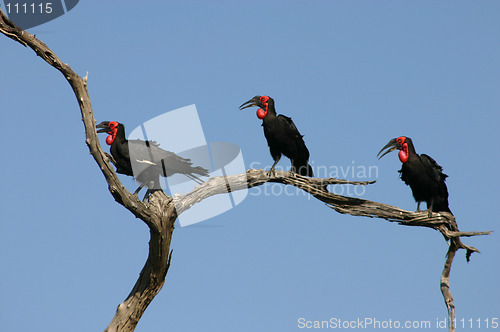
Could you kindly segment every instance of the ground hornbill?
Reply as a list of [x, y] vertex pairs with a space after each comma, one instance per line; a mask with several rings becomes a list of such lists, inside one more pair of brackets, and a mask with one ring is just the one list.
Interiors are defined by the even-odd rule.
[[271, 97], [265, 96], [256, 96], [241, 105], [239, 110], [254, 106], [258, 106], [257, 117], [263, 120], [262, 124], [265, 136], [267, 140], [271, 155], [274, 160], [274, 163], [269, 171], [269, 175], [274, 174], [275, 167], [283, 154], [291, 160], [292, 167], [291, 171], [301, 175], [313, 177], [313, 171], [311, 167], [308, 163], [309, 156], [309, 152], [304, 142], [303, 137], [298, 130], [290, 117], [276, 114], [274, 101]]
[[417, 211], [420, 211], [420, 203], [425, 201], [427, 205], [429, 217], [434, 212], [451, 212], [448, 205], [448, 193], [445, 181], [447, 175], [442, 172], [442, 167], [436, 163], [434, 159], [425, 154], [418, 155], [415, 151], [414, 145], [409, 137], [401, 136], [401, 137], [392, 139], [381, 149], [377, 156], [381, 154], [383, 150], [388, 149], [379, 158], [379, 159], [393, 150], [399, 149], [399, 158], [402, 163], [402, 167], [399, 172], [402, 180], [405, 184], [410, 186], [413, 196], [417, 202]]
[[103, 121], [95, 127], [100, 128], [97, 132], [101, 133], [105, 132], [109, 135], [106, 139], [106, 143], [110, 146], [110, 151], [115, 163], [117, 173], [133, 176], [140, 185], [134, 194], [137, 194], [145, 186], [149, 187], [143, 199], [145, 200], [154, 190], [160, 190], [159, 175], [166, 177], [177, 173], [182, 174], [199, 183], [204, 182], [195, 175], [209, 176], [209, 172], [204, 168], [199, 166], [193, 167], [189, 159], [182, 158], [174, 153], [161, 149], [157, 143], [152, 141], [134, 140], [127, 140], [125, 136], [125, 129], [123, 124], [113, 121]]

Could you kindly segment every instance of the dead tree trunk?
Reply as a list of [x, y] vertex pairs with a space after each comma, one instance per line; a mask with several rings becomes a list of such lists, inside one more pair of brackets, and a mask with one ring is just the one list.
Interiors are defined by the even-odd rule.
[[448, 213], [434, 213], [430, 218], [426, 212], [415, 213], [381, 203], [338, 195], [328, 192], [327, 185], [334, 184], [367, 185], [374, 182], [353, 182], [331, 178], [327, 179], [308, 178], [297, 175], [291, 176], [288, 172], [278, 171], [271, 178], [262, 170], [249, 170], [244, 174], [212, 178], [185, 195], [177, 196], [173, 199], [162, 192], [155, 192], [147, 203], [141, 201], [124, 187], [118, 178], [106, 154], [100, 146], [95, 127], [95, 121], [87, 88], [88, 75], [83, 78], [76, 74], [69, 65], [64, 63], [42, 42], [34, 36], [19, 28], [0, 11], [0, 33], [34, 50], [36, 54], [62, 73], [72, 87], [79, 105], [86, 134], [86, 142], [91, 154], [100, 168], [108, 185], [108, 189], [118, 203], [122, 205], [150, 228], [149, 255], [137, 281], [129, 295], [118, 307], [115, 315], [105, 331], [134, 331], [137, 324], [150, 303], [162, 288], [170, 265], [172, 254], [170, 247], [175, 221], [180, 214], [202, 200], [217, 194], [227, 193], [230, 182], [232, 191], [255, 187], [270, 182], [292, 185], [305, 191], [339, 213], [383, 219], [403, 225], [427, 227], [438, 230], [450, 244], [441, 280], [441, 289], [449, 314], [449, 330], [454, 331], [454, 307], [453, 300], [449, 287], [449, 278], [452, 261], [458, 249], [465, 249], [467, 261], [473, 252], [479, 252], [479, 250], [463, 244], [459, 238], [466, 236], [487, 235], [491, 232], [460, 232], [453, 216]]

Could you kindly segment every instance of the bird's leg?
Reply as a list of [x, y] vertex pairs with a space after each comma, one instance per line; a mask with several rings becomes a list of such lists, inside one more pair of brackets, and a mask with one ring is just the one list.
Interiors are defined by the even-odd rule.
[[160, 187], [159, 182], [157, 185], [155, 181], [151, 181], [146, 185], [148, 185], [148, 189], [143, 199], [143, 202], [145, 202], [149, 201], [149, 197], [155, 192], [157, 191], [161, 191], [163, 189], [157, 189]]
[[419, 200], [417, 203], [417, 208], [416, 212], [421, 212], [420, 205], [421, 202]]
[[289, 170], [290, 177], [295, 178], [297, 173], [297, 171], [293, 165], [294, 165], [294, 161], [295, 160], [291, 159], [291, 166], [292, 164], [290, 171]]
[[271, 168], [268, 173], [268, 177], [270, 177], [274, 175], [274, 176], [276, 175], [275, 172], [275, 167], [278, 162], [279, 162], [280, 158], [277, 158], [273, 164]]
[[133, 194], [133, 195], [138, 196], [138, 193], [141, 191], [144, 186], [142, 183], [136, 190]]
[[434, 199], [431, 199], [431, 202], [429, 206], [428, 204], [428, 211], [427, 209], [429, 219], [431, 216], [432, 218], [433, 207]]
[[272, 166], [270, 170], [269, 170], [267, 174], [268, 176], [269, 177], [274, 176], [276, 175], [275, 170], [275, 166], [277, 162], [275, 162]]
[[148, 190], [147, 190], [145, 195], [143, 199], [143, 202], [146, 202], [149, 197], [153, 191], [153, 190], [148, 188]]

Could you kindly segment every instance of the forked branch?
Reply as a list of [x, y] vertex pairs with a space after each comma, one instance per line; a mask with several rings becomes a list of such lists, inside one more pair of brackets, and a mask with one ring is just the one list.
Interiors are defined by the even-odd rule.
[[451, 266], [456, 251], [461, 248], [466, 250], [467, 261], [472, 252], [480, 252], [475, 248], [465, 245], [461, 242], [460, 237], [464, 237], [490, 234], [492, 232], [460, 232], [453, 216], [447, 213], [434, 214], [429, 218], [426, 212], [417, 213], [404, 210], [386, 204], [334, 194], [327, 190], [327, 186], [332, 184], [355, 185], [366, 185], [374, 182], [354, 182], [332, 178], [328, 179], [309, 178], [279, 170], [270, 178], [264, 170], [249, 170], [244, 174], [212, 178], [188, 193], [172, 198], [159, 191], [150, 196], [149, 203], [141, 202], [125, 188], [118, 178], [107, 155], [100, 146], [95, 127], [95, 121], [87, 88], [88, 73], [83, 79], [73, 71], [69, 65], [65, 64], [43, 43], [34, 36], [19, 28], [0, 11], [0, 32], [12, 39], [34, 50], [36, 54], [62, 73], [72, 88], [78, 101], [86, 134], [86, 142], [93, 157], [100, 168], [107, 182], [109, 191], [118, 202], [147, 224], [150, 230], [149, 255], [136, 283], [125, 301], [118, 306], [116, 313], [106, 331], [133, 331], [145, 310], [163, 286], [171, 260], [170, 246], [175, 221], [179, 215], [195, 204], [211, 196], [258, 186], [271, 182], [294, 186], [307, 192], [339, 213], [383, 219], [404, 225], [426, 227], [438, 230], [450, 244], [444, 269], [441, 278], [441, 289], [449, 313], [450, 331], [454, 331], [454, 305], [449, 286], [449, 278]]

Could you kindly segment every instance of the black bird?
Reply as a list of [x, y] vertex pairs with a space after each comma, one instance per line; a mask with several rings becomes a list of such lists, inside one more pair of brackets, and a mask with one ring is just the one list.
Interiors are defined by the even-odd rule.
[[274, 174], [275, 166], [278, 162], [283, 154], [291, 160], [292, 168], [292, 172], [305, 176], [313, 177], [313, 171], [311, 167], [308, 163], [309, 156], [309, 152], [304, 142], [303, 137], [298, 130], [291, 118], [281, 114], [277, 116], [273, 98], [266, 96], [256, 96], [241, 105], [239, 110], [254, 106], [258, 106], [257, 117], [263, 120], [262, 125], [264, 130], [264, 134], [267, 140], [271, 155], [274, 160], [274, 163], [269, 171], [269, 175]]
[[101, 133], [105, 132], [109, 135], [106, 139], [106, 143], [110, 146], [110, 152], [115, 161], [116, 172], [130, 176], [134, 176], [135, 180], [139, 183], [139, 187], [133, 194], [137, 194], [144, 186], [148, 187], [144, 200], [155, 190], [160, 190], [159, 176], [167, 177], [177, 173], [182, 174], [199, 183], [204, 182], [195, 175], [209, 176], [209, 171], [201, 166], [193, 167], [190, 159], [186, 159], [179, 156], [172, 152], [161, 149], [157, 143], [153, 141], [133, 140], [127, 140], [125, 136], [125, 130], [124, 125], [115, 121], [103, 121], [95, 127], [100, 128], [97, 132]]
[[451, 213], [448, 202], [448, 192], [445, 180], [448, 176], [442, 172], [442, 167], [432, 158], [425, 154], [418, 155], [415, 151], [414, 145], [409, 137], [403, 136], [391, 139], [380, 151], [377, 156], [381, 154], [384, 149], [389, 149], [381, 155], [379, 159], [390, 152], [396, 149], [400, 150], [398, 155], [403, 167], [399, 172], [402, 180], [405, 184], [410, 186], [413, 196], [417, 203], [417, 211], [420, 211], [420, 203], [426, 201], [429, 215], [430, 217], [433, 212], [447, 212]]

